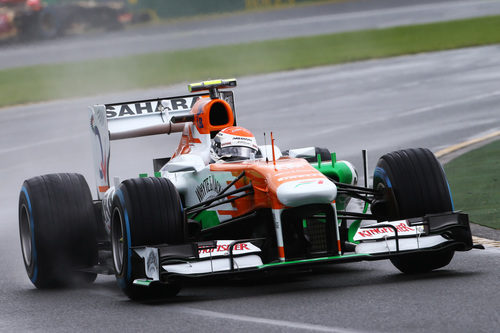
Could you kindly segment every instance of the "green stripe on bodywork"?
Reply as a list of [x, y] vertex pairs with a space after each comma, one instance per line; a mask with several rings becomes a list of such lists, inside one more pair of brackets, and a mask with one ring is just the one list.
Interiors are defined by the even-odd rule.
[[205, 210], [199, 214], [194, 218], [197, 221], [201, 223], [202, 227], [202, 229], [204, 229], [216, 226], [220, 224], [220, 221], [218, 215], [216, 211]]
[[[311, 163], [312, 166], [324, 175], [341, 183], [350, 184], [353, 179], [353, 175], [351, 169], [347, 164], [342, 161], [336, 162], [336, 155], [332, 153], [332, 160], [327, 162], [321, 162], [321, 159], [318, 159], [318, 163]], [[344, 195], [339, 195], [336, 200], [337, 208], [339, 210], [345, 210], [346, 206], [346, 200], [348, 198]]]
[[313, 163], [312, 166], [326, 176], [334, 179], [342, 183], [351, 184], [353, 177], [352, 171], [349, 166], [342, 161], [337, 162], [334, 160], [328, 163], [324, 160], [322, 164], [320, 158], [316, 164]]
[[314, 220], [321, 223], [326, 223], [327, 221], [325, 217], [316, 217], [312, 216], [305, 219], [302, 219], [302, 225], [305, 230], [307, 227], [307, 221], [310, 220]]
[[328, 261], [336, 259], [340, 259], [356, 257], [361, 257], [365, 256], [368, 257], [371, 255], [367, 254], [349, 254], [340, 256], [325, 257], [309, 259], [306, 259], [290, 261], [275, 263], [265, 264], [257, 267], [260, 269], [274, 266], [288, 265], [302, 263], [315, 262], [324, 261]]
[[133, 283], [134, 285], [149, 286], [153, 281], [154, 280], [142, 279], [137, 279], [133, 281]]
[[[361, 220], [356, 220], [350, 224], [348, 231], [348, 241], [357, 244], [359, 244], [359, 241], [354, 241], [353, 239], [355, 235], [359, 229], [361, 222]], [[368, 210], [369, 204], [366, 202], [364, 206], [363, 213], [365, 214]]]
[[359, 228], [361, 223], [361, 220], [354, 220], [349, 227], [348, 232], [348, 238], [349, 242], [354, 243], [360, 243], [358, 242], [353, 240], [353, 239]]

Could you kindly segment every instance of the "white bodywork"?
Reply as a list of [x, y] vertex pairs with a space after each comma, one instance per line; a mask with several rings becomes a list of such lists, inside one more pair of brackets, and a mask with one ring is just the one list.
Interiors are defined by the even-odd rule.
[[289, 156], [293, 158], [313, 158], [316, 156], [315, 151], [316, 151], [315, 147], [307, 147], [303, 148], [291, 149], [289, 151]]
[[[417, 237], [399, 239], [399, 250], [402, 251], [422, 249], [429, 248], [436, 246], [447, 241], [445, 238], [439, 235], [431, 235], [433, 236]], [[356, 253], [361, 254], [368, 254], [385, 253], [396, 252], [396, 239], [384, 239], [374, 242], [363, 242], [357, 245], [355, 249]]]
[[399, 237], [406, 236], [419, 236], [424, 233], [424, 229], [423, 225], [410, 226], [407, 220], [397, 220], [399, 221], [382, 222], [365, 226], [359, 229], [358, 230], [353, 238], [354, 241], [378, 240], [390, 237], [394, 237], [395, 233], [394, 228], [396, 229]]
[[[224, 271], [229, 271], [231, 268], [230, 253], [229, 249], [234, 240], [219, 240], [214, 248], [200, 249], [198, 252], [199, 259], [195, 261], [187, 261], [180, 263], [163, 265], [162, 268], [169, 273], [174, 273], [187, 275], [213, 273]], [[233, 245], [233, 266], [235, 270], [246, 268], [253, 268], [263, 265], [260, 255], [261, 249], [249, 242], [238, 243]], [[133, 250], [144, 260], [146, 276], [152, 281], [159, 281], [159, 256], [157, 248], [145, 247]]]
[[192, 172], [200, 172], [208, 166], [205, 162], [202, 157], [196, 154], [184, 154], [178, 156], [167, 163], [162, 169], [162, 171], [167, 171], [168, 173], [187, 172], [191, 171]]
[[95, 175], [98, 199], [103, 199], [105, 193], [109, 188], [110, 181], [109, 180], [110, 145], [108, 125], [108, 122], [106, 118], [106, 109], [104, 105], [97, 105], [90, 108], [90, 124], [91, 136], [93, 144], [92, 146], [95, 165]]
[[[183, 123], [174, 124], [170, 122], [173, 116], [187, 114], [202, 94], [195, 95], [161, 98], [154, 100], [135, 101], [135, 102], [91, 106], [89, 111], [90, 121], [90, 129], [92, 133], [93, 149], [95, 165], [96, 186], [98, 199], [103, 200], [105, 192], [110, 188], [109, 170], [110, 156], [110, 141], [135, 137], [159, 134], [170, 134], [174, 132], [182, 132], [189, 128], [197, 128]], [[220, 96], [234, 109], [233, 94], [229, 91], [223, 91]], [[208, 150], [205, 146], [197, 148], [207, 156], [201, 156], [205, 164], [209, 163]], [[187, 168], [186, 164], [179, 161], [178, 168]], [[195, 163], [191, 168], [199, 168], [200, 165]], [[210, 144], [208, 139], [205, 144]]]
[[289, 207], [296, 207], [308, 204], [321, 203], [329, 204], [335, 200], [337, 193], [337, 188], [332, 182], [325, 179], [306, 179], [302, 180], [290, 181], [280, 185], [277, 190], [277, 195], [280, 202]]
[[[188, 274], [215, 273], [213, 272], [229, 271], [231, 267], [229, 248], [233, 240], [218, 240], [215, 248], [209, 249], [200, 249], [198, 254], [200, 259], [199, 261], [189, 262], [178, 264], [162, 265], [163, 269], [170, 273]], [[239, 269], [257, 267], [263, 264], [259, 254], [261, 251], [258, 247], [249, 242], [244, 242], [233, 245], [233, 261], [234, 269]]]
[[359, 228], [352, 240], [361, 242], [355, 248], [356, 253], [376, 254], [377, 253], [395, 252], [397, 250], [394, 227], [397, 230], [399, 239], [399, 250], [401, 251], [421, 249], [433, 247], [447, 241], [444, 237], [437, 235], [424, 236], [424, 225], [416, 225], [410, 226], [408, 220], [399, 220], [397, 221], [383, 222], [370, 225]]
[[144, 260], [145, 268], [145, 273], [148, 278], [155, 281], [159, 280], [160, 273], [159, 264], [159, 257], [158, 248], [146, 247], [145, 248], [135, 249], [134, 251]]
[[[188, 207], [210, 199], [214, 197], [230, 182], [235, 178], [230, 172], [223, 172], [211, 173], [209, 165], [207, 165], [197, 171], [172, 172], [164, 171], [161, 172], [162, 177], [168, 178], [174, 185], [179, 193], [184, 199], [185, 205]], [[230, 215], [219, 214], [219, 211], [232, 211], [236, 209], [230, 203], [226, 203], [207, 210], [212, 210], [216, 212], [221, 223], [233, 217]], [[233, 185], [228, 191], [234, 190], [235, 186]], [[164, 169], [168, 170], [169, 162]]]
[[[272, 145], [261, 145], [260, 144], [259, 149], [262, 155], [262, 159], [271, 161], [273, 160], [272, 149]], [[275, 160], [276, 159], [278, 159], [282, 157], [282, 154], [280, 149], [278, 146], [274, 145]]]
[[[187, 275], [194, 274], [212, 273], [226, 271], [230, 270], [230, 258], [213, 258], [209, 260], [178, 264], [166, 265], [162, 266], [167, 272]], [[239, 269], [257, 267], [263, 264], [261, 258], [257, 255], [249, 255], [241, 257], [237, 257], [233, 259], [234, 267], [235, 269]]]

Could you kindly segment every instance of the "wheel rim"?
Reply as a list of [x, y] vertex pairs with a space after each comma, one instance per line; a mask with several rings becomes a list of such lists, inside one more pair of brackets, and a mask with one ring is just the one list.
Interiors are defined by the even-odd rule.
[[30, 219], [30, 215], [27, 207], [23, 204], [21, 208], [20, 223], [20, 228], [21, 244], [25, 265], [30, 268], [32, 261], [32, 233]]
[[125, 245], [123, 228], [122, 217], [121, 213], [118, 208], [115, 208], [113, 212], [112, 229], [112, 233], [111, 237], [113, 257], [114, 267], [118, 275], [122, 274], [124, 261], [123, 256], [125, 252]]

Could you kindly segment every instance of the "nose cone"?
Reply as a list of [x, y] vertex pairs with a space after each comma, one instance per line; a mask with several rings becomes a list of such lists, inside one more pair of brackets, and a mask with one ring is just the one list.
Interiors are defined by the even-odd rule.
[[302, 180], [290, 181], [280, 185], [277, 190], [277, 196], [279, 200], [283, 205], [291, 207], [296, 207], [308, 204], [317, 204], [330, 203], [336, 198], [337, 192], [336, 186], [330, 181], [326, 179], [312, 179], [308, 180]]

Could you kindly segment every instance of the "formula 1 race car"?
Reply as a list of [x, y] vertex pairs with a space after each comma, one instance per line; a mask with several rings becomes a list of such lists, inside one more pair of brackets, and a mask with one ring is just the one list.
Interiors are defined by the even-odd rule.
[[0, 40], [11, 40], [15, 39], [24, 40], [38, 40], [49, 39], [72, 33], [94, 29], [113, 30], [121, 29], [124, 23], [129, 23], [133, 18], [132, 13], [128, 12], [123, 2], [119, 1], [102, 1], [98, 3], [94, 1], [75, 1], [67, 3], [59, 3], [47, 5], [38, 0], [0, 0]]
[[[83, 175], [69, 173], [44, 175], [26, 180], [21, 188], [19, 204], [19, 222], [22, 251], [28, 276], [37, 288], [66, 285], [76, 279], [93, 282], [97, 274], [115, 274], [121, 289], [131, 298], [160, 295], [175, 295], [185, 279], [238, 276], [244, 274], [308, 268], [312, 266], [368, 260], [388, 259], [403, 273], [423, 273], [445, 266], [451, 261], [455, 251], [466, 251], [474, 248], [467, 214], [455, 211], [446, 177], [440, 164], [429, 149], [406, 149], [385, 154], [379, 160], [374, 171], [372, 187], [367, 186], [367, 162], [363, 164], [365, 185], [359, 187], [357, 171], [351, 163], [338, 159], [325, 148], [309, 147], [280, 151], [271, 135], [271, 145], [251, 146], [254, 154], [239, 158], [212, 159], [214, 148], [223, 152], [227, 142], [216, 141], [220, 134], [236, 125], [233, 91], [223, 89], [236, 87], [236, 79], [203, 82], [189, 85], [190, 95], [94, 106], [90, 107], [90, 125], [94, 146], [97, 200], [93, 200]], [[153, 160], [154, 176], [111, 181], [109, 175], [110, 141], [156, 134], [171, 134], [182, 132], [179, 145], [172, 157]], [[364, 209], [350, 209], [351, 198], [364, 203]], [[232, 139], [241, 141], [243, 147], [249, 139], [242, 133]]]

